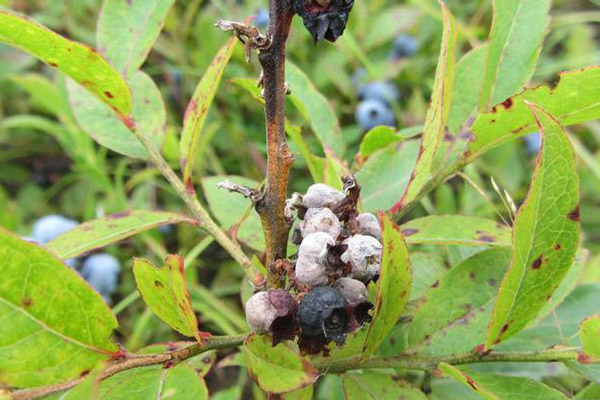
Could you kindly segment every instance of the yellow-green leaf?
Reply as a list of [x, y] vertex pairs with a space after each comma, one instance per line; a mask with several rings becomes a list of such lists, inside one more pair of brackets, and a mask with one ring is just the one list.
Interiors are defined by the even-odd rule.
[[485, 347], [489, 348], [520, 331], [541, 311], [567, 273], [573, 262], [579, 241], [579, 184], [573, 150], [565, 131], [552, 116], [536, 106], [530, 105], [543, 136], [542, 147], [538, 158], [534, 176], [526, 200], [517, 213], [513, 229], [513, 249], [511, 265], [501, 285], [488, 331]]
[[144, 259], [134, 259], [133, 271], [138, 288], [145, 302], [156, 315], [174, 329], [185, 336], [194, 337], [201, 342], [201, 335], [198, 329], [198, 323], [192, 305], [185, 278], [185, 270], [182, 255], [168, 255], [163, 266], [155, 266]]
[[40, 246], [22, 240], [10, 233], [0, 229], [0, 322], [0, 382], [19, 387], [27, 387], [45, 385], [76, 378], [103, 361], [108, 360], [120, 350], [110, 337], [117, 324], [116, 318], [101, 298], [78, 274]]
[[596, 361], [600, 361], [600, 315], [595, 315], [597, 316], [590, 317], [584, 320], [581, 325], [580, 336], [585, 357]]
[[386, 214], [380, 213], [380, 219], [382, 226], [383, 251], [380, 275], [377, 285], [377, 292], [372, 322], [370, 323], [363, 347], [361, 358], [365, 359], [375, 353], [387, 335], [394, 326], [403, 312], [410, 295], [412, 277], [407, 246], [399, 228]]
[[9, 11], [5, 9], [0, 9], [0, 41], [24, 50], [49, 65], [56, 68], [77, 82], [119, 114], [123, 118], [129, 117], [132, 110], [132, 100], [128, 85], [115, 69], [94, 49], [85, 45], [69, 40], [28, 18]]
[[343, 384], [345, 395], [347, 400], [395, 400], [399, 399], [408, 400], [428, 400], [427, 396], [419, 389], [410, 385], [406, 382], [401, 381], [398, 376], [387, 373], [365, 371], [361, 373], [348, 373], [343, 375]]

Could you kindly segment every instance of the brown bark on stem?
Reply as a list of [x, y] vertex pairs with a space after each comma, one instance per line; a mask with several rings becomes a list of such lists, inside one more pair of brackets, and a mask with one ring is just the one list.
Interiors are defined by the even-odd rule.
[[261, 199], [257, 202], [256, 209], [261, 218], [266, 241], [266, 265], [268, 269], [267, 287], [272, 288], [278, 288], [283, 286], [283, 274], [277, 267], [276, 261], [285, 258], [290, 225], [286, 220], [284, 212], [290, 169], [293, 162], [293, 156], [288, 147], [285, 134], [285, 46], [294, 12], [290, 0], [270, 0], [269, 9], [270, 17], [269, 32], [271, 43], [268, 48], [260, 51], [259, 60], [263, 70], [263, 78], [265, 105], [266, 135], [268, 156], [267, 161], [267, 178]]

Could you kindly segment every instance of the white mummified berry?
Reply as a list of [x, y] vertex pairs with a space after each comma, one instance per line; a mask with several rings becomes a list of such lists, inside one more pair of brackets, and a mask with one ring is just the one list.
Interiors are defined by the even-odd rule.
[[348, 246], [347, 250], [342, 254], [341, 258], [342, 262], [350, 264], [352, 268], [351, 277], [359, 280], [366, 281], [371, 280], [379, 272], [381, 264], [382, 246], [380, 242], [373, 237], [357, 234], [342, 242]]
[[362, 213], [357, 216], [358, 232], [362, 235], [372, 236], [380, 241], [381, 235], [381, 228], [378, 220], [376, 216], [370, 213]]
[[368, 294], [367, 289], [364, 283], [355, 279], [344, 277], [340, 278], [334, 282], [333, 287], [339, 291], [343, 296], [350, 306], [354, 306], [368, 301]]
[[251, 330], [256, 333], [261, 334], [265, 334], [271, 332], [275, 321], [279, 318], [290, 317], [294, 315], [297, 308], [297, 303], [288, 291], [281, 289], [265, 291], [256, 293], [245, 304], [246, 319]]
[[322, 183], [318, 183], [310, 186], [303, 198], [303, 205], [307, 208], [314, 208], [331, 207], [333, 206], [345, 198], [345, 194], [342, 192]]
[[327, 284], [327, 258], [329, 247], [335, 245], [335, 239], [327, 233], [323, 232], [315, 232], [305, 237], [300, 246], [298, 252], [298, 258], [296, 262], [295, 274], [298, 281], [310, 287]]
[[330, 234], [335, 239], [338, 237], [341, 231], [341, 223], [334, 213], [329, 208], [310, 208], [306, 213], [300, 227], [303, 238], [315, 232], [324, 232]]

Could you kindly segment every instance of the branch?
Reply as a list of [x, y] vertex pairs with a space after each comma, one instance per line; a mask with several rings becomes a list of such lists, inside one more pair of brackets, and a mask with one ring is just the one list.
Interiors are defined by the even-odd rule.
[[213, 236], [218, 243], [239, 263], [252, 283], [256, 286], [261, 286], [264, 282], [264, 277], [242, 250], [240, 246], [229, 237], [225, 233], [214, 221], [198, 200], [194, 192], [187, 190], [182, 181], [168, 164], [159, 152], [148, 140], [145, 136], [134, 127], [129, 126], [130, 131], [137, 137], [149, 153], [152, 161], [155, 165], [184, 201], [194, 216], [198, 221], [200, 226]]
[[[105, 369], [100, 372], [95, 379], [101, 381], [121, 372], [135, 368], [170, 363], [178, 363], [207, 351], [236, 347], [242, 344], [246, 335], [209, 337], [201, 343], [195, 343], [177, 350], [160, 354], [138, 356], [134, 355], [107, 365]], [[87, 378], [85, 376], [77, 379], [45, 387], [19, 390], [10, 393], [10, 400], [33, 400], [42, 398], [56, 393], [65, 391], [72, 388]]]
[[259, 53], [259, 61], [262, 66], [265, 104], [265, 109], [267, 152], [267, 175], [266, 184], [260, 200], [256, 205], [256, 209], [261, 218], [266, 242], [266, 265], [268, 269], [267, 287], [282, 287], [282, 272], [277, 270], [275, 266], [275, 261], [286, 258], [287, 243], [290, 226], [285, 217], [285, 206], [290, 168], [293, 162], [293, 156], [287, 145], [284, 127], [285, 121], [285, 46], [294, 12], [290, 0], [269, 0], [269, 8], [270, 20], [268, 32], [270, 39], [270, 46], [265, 49], [261, 49]]

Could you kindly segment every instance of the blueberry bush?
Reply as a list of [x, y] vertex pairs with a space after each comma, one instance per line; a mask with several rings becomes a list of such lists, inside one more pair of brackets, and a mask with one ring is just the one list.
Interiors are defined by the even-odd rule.
[[600, 191], [600, 62], [598, 1], [534, 0], [370, 0], [81, 0], [0, 0], [0, 400], [235, 399], [495, 399], [600, 399]]

